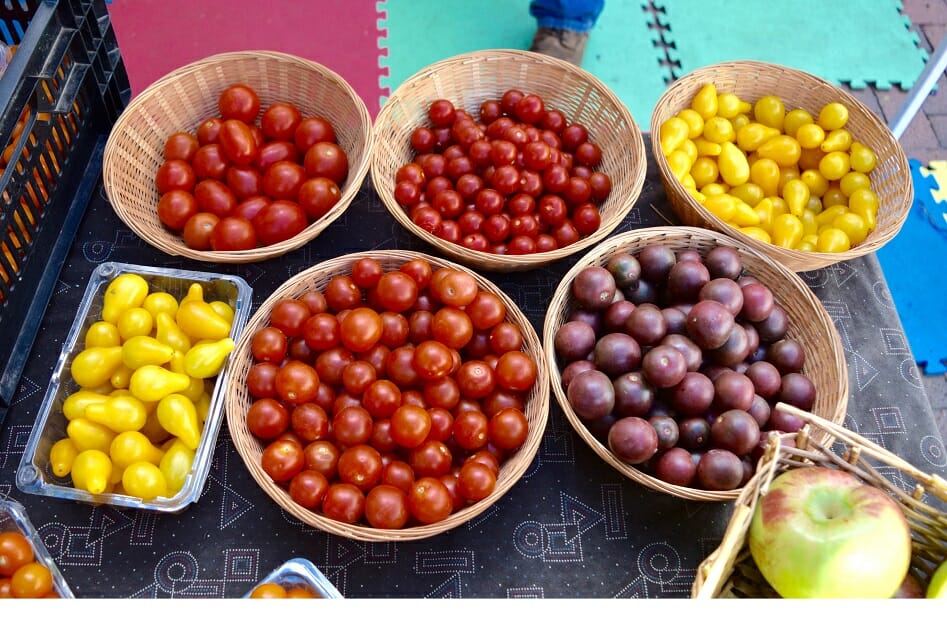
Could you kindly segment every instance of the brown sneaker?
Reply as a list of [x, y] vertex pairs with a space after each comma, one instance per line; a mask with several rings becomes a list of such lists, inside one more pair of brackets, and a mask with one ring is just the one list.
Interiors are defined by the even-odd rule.
[[547, 55], [581, 66], [585, 48], [589, 37], [589, 33], [546, 27], [538, 27], [529, 50]]

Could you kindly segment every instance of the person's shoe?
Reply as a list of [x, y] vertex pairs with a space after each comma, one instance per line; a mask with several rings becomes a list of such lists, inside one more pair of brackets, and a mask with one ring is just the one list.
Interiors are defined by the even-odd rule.
[[529, 50], [547, 55], [581, 66], [585, 48], [589, 37], [589, 33], [546, 27], [538, 27]]

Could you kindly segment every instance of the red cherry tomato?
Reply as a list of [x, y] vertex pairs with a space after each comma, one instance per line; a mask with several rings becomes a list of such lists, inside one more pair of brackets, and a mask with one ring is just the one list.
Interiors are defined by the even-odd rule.
[[229, 162], [218, 143], [211, 143], [204, 145], [196, 152], [192, 161], [193, 169], [197, 179], [216, 179], [221, 180], [225, 177]]
[[325, 177], [341, 185], [347, 176], [349, 167], [346, 153], [338, 144], [327, 142], [317, 142], [307, 150], [304, 159], [305, 170], [309, 177]]
[[195, 135], [184, 132], [178, 132], [171, 134], [165, 144], [163, 155], [166, 161], [175, 159], [190, 162], [201, 145]]
[[155, 183], [159, 193], [163, 194], [173, 190], [180, 190], [189, 191], [193, 190], [196, 180], [195, 172], [191, 165], [183, 160], [175, 160], [166, 160], [158, 169], [155, 178]]
[[276, 200], [269, 204], [257, 213], [252, 222], [260, 242], [264, 245], [270, 245], [290, 238], [300, 233], [307, 225], [306, 214], [297, 203], [287, 200]]
[[211, 213], [220, 217], [225, 217], [231, 214], [237, 203], [237, 198], [227, 185], [217, 180], [209, 179], [198, 182], [194, 189], [194, 197], [196, 201], [197, 207], [200, 212]]
[[291, 440], [280, 439], [271, 443], [264, 448], [261, 458], [261, 467], [270, 478], [277, 482], [284, 482], [288, 481], [303, 469], [305, 465], [303, 449], [299, 444]]
[[251, 129], [245, 122], [235, 119], [229, 119], [222, 123], [219, 135], [219, 143], [224, 154], [232, 163], [243, 165], [250, 165], [256, 157], [258, 147]]
[[211, 234], [210, 240], [211, 248], [217, 251], [228, 251], [247, 250], [255, 248], [257, 244], [257, 238], [253, 225], [249, 220], [239, 217], [223, 217], [215, 226]]
[[160, 199], [157, 208], [158, 216], [162, 223], [172, 230], [181, 231], [188, 219], [198, 212], [197, 203], [192, 193], [182, 190], [173, 190], [164, 194]]
[[251, 166], [239, 165], [234, 165], [227, 168], [225, 175], [225, 181], [238, 200], [242, 200], [261, 195], [263, 179], [262, 174], [255, 168]]
[[298, 162], [301, 154], [293, 143], [288, 141], [270, 141], [259, 146], [257, 157], [253, 164], [261, 173], [265, 173], [269, 167], [276, 163], [281, 161]]
[[312, 222], [319, 219], [331, 210], [341, 199], [341, 190], [335, 182], [325, 177], [316, 177], [305, 180], [298, 191], [298, 202]]
[[213, 144], [218, 142], [220, 130], [224, 121], [218, 117], [211, 117], [201, 122], [197, 129], [196, 135], [200, 145], [204, 145]]
[[306, 170], [296, 162], [285, 160], [276, 163], [267, 168], [263, 176], [263, 193], [275, 200], [290, 200], [295, 202], [298, 198], [301, 187], [306, 178]]
[[337, 142], [336, 135], [332, 124], [327, 120], [319, 116], [311, 116], [301, 120], [297, 126], [294, 135], [294, 143], [302, 155], [314, 144], [318, 142]]
[[428, 477], [417, 480], [412, 486], [411, 491], [408, 496], [408, 505], [411, 515], [422, 524], [432, 524], [446, 519], [451, 513], [453, 509], [453, 504], [451, 496], [446, 486], [439, 479]]
[[290, 414], [283, 404], [272, 398], [262, 398], [253, 402], [248, 409], [246, 415], [246, 421], [248, 428], [253, 435], [262, 440], [273, 440], [285, 432], [290, 427]]
[[288, 103], [277, 102], [269, 106], [262, 114], [260, 125], [265, 136], [270, 139], [279, 140], [293, 141], [296, 129], [302, 119], [302, 115], [297, 107]]
[[190, 217], [185, 223], [182, 232], [182, 237], [186, 247], [196, 250], [207, 250], [211, 249], [210, 239], [214, 228], [220, 219], [217, 215], [206, 212], [198, 212]]
[[218, 99], [218, 108], [223, 119], [235, 119], [250, 125], [256, 118], [260, 109], [260, 101], [256, 92], [248, 86], [241, 84], [234, 84], [224, 89]]
[[390, 529], [399, 529], [405, 526], [410, 518], [407, 494], [405, 490], [390, 484], [381, 484], [370, 490], [366, 496], [364, 510], [365, 519], [375, 528]]

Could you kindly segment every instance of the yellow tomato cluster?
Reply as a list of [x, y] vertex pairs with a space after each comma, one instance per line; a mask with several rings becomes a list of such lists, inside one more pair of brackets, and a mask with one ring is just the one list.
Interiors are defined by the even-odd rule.
[[674, 176], [708, 211], [732, 227], [762, 241], [790, 249], [831, 253], [846, 251], [862, 242], [875, 227], [879, 202], [868, 177], [877, 162], [873, 149], [853, 139], [846, 126], [850, 114], [844, 105], [835, 101], [824, 106], [815, 116], [802, 109], [788, 109], [780, 98], [769, 94], [750, 104], [732, 93], [718, 93], [714, 84], [705, 84], [694, 96], [689, 106], [663, 122], [658, 130], [661, 149]]
[[96, 494], [107, 492], [122, 493], [149, 501], [159, 496], [173, 497], [183, 486], [192, 465], [210, 403], [212, 383], [235, 344], [229, 336], [234, 316], [233, 308], [221, 301], [205, 302], [202, 285], [193, 282], [180, 301], [168, 292], [149, 290], [148, 282], [138, 274], [123, 273], [111, 281], [104, 294], [100, 319], [89, 326], [84, 337], [84, 347], [74, 358], [70, 366], [71, 376], [80, 388], [63, 402], [67, 436], [51, 447], [50, 461], [54, 474], [62, 478], [71, 475], [74, 487]]

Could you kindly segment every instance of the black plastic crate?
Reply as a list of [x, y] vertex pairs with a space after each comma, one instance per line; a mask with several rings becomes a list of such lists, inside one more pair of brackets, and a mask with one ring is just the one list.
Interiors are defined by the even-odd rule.
[[130, 99], [130, 86], [104, 0], [0, 0], [0, 37], [17, 48], [0, 81], [0, 167], [0, 309], [0, 419], [13, 400], [22, 371], [63, 264], [94, 187], [86, 183], [100, 175], [102, 149], [109, 130]]

